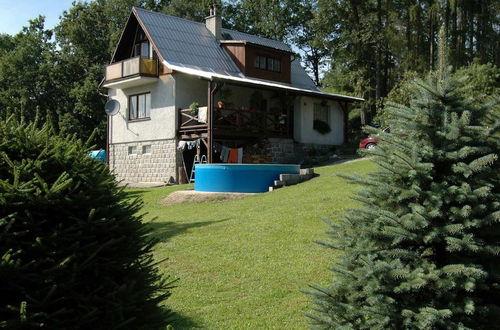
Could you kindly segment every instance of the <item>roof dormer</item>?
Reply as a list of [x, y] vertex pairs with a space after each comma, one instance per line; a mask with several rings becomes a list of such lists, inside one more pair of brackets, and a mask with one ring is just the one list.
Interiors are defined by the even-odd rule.
[[223, 47], [229, 54], [238, 67], [245, 76], [285, 83], [291, 83], [291, 52], [255, 44], [245, 40], [221, 40], [220, 42]]

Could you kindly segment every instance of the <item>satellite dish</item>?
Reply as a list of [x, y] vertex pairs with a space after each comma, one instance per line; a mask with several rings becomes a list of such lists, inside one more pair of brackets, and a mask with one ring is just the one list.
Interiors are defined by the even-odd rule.
[[105, 111], [108, 116], [113, 116], [117, 114], [120, 110], [120, 103], [116, 100], [112, 99], [107, 101], [104, 108], [105, 108]]

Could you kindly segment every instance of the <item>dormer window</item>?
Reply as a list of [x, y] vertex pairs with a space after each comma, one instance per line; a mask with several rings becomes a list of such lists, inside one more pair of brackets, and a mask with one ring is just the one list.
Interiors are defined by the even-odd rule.
[[281, 72], [281, 60], [277, 58], [267, 56], [257, 55], [256, 55], [254, 64], [255, 68], [274, 72]]

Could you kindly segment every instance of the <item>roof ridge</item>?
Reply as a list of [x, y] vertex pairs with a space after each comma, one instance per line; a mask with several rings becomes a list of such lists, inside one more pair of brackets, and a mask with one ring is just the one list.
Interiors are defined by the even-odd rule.
[[[150, 10], [135, 6], [133, 6], [133, 9], [144, 11], [155, 14], [164, 16], [168, 16], [168, 17], [193, 23], [205, 26], [205, 23], [201, 22], [194, 21], [190, 19], [180, 17]], [[235, 32], [255, 37], [275, 42], [277, 42], [281, 43], [287, 47], [291, 49], [291, 47], [283, 41], [269, 38], [260, 36], [253, 34], [248, 33], [233, 29], [225, 28], [221, 28], [226, 31]]]
[[199, 22], [185, 18], [184, 18], [177, 16], [172, 15], [159, 12], [135, 6], [133, 6], [133, 9], [144, 11], [155, 14], [159, 15], [166, 16], [176, 19], [190, 22], [191, 23], [199, 24], [205, 26], [205, 23], [201, 22]]
[[264, 39], [275, 42], [279, 42], [287, 46], [287, 47], [291, 47], [289, 45], [284, 42], [283, 41], [269, 38], [260, 36], [258, 35], [252, 34], [245, 32], [240, 31], [226, 28], [223, 28], [223, 30], [240, 33], [242, 34], [249, 35], [254, 37], [258, 37], [259, 38]]

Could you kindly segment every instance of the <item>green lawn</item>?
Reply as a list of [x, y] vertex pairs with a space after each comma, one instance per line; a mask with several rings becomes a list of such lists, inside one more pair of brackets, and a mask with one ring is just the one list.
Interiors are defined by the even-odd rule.
[[188, 185], [159, 188], [130, 190], [132, 195], [142, 195], [145, 203], [146, 218], [154, 228], [156, 237], [160, 240], [155, 249], [156, 258], [169, 257], [168, 261], [161, 265], [167, 274], [180, 278], [171, 297], [166, 302], [177, 314], [174, 329], [204, 328], [209, 329], [303, 329], [308, 327], [308, 320], [303, 314], [312, 307], [309, 297], [302, 292], [312, 283], [327, 284], [332, 275], [328, 269], [333, 257], [331, 252], [312, 241], [325, 237], [324, 233], [328, 227], [320, 218], [327, 216], [335, 218], [342, 214], [344, 208], [355, 205], [349, 198], [357, 188], [334, 175], [338, 172], [363, 174], [375, 169], [375, 165], [368, 160], [358, 162], [315, 168], [318, 177], [299, 185], [283, 188], [273, 192], [249, 196], [239, 200], [221, 201], [165, 206], [160, 204], [161, 200], [171, 192], [189, 187]]

